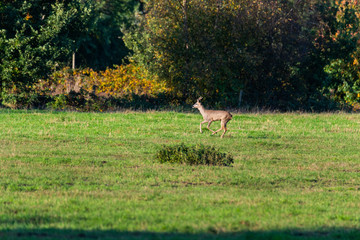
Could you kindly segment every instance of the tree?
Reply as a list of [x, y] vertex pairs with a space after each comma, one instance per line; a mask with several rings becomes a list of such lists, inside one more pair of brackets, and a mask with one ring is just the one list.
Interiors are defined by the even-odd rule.
[[83, 66], [90, 67], [98, 70], [102, 70], [110, 66], [121, 64], [124, 59], [128, 54], [129, 50], [125, 45], [122, 38], [123, 36], [122, 29], [130, 25], [130, 24], [134, 19], [134, 13], [135, 9], [138, 9], [140, 4], [138, 0], [101, 0], [98, 7], [94, 12], [95, 18], [93, 22], [86, 32], [86, 37], [84, 37], [78, 45], [77, 52], [77, 66]]
[[[289, 102], [300, 106], [304, 92], [297, 91], [306, 91], [312, 81], [305, 80], [303, 76], [306, 71], [299, 69], [311, 59], [311, 53], [317, 50], [313, 43], [316, 36], [316, 30], [320, 25], [321, 21], [317, 18], [316, 5], [317, 1], [262, 1], [232, 0], [228, 1], [216, 0], [205, 1], [199, 0], [180, 0], [174, 1], [161, 0], [146, 2], [144, 13], [138, 13], [136, 25], [127, 31], [124, 38], [127, 45], [134, 53], [132, 59], [148, 69], [165, 81], [169, 83], [177, 97], [189, 102], [201, 95], [207, 98], [209, 102], [216, 104], [237, 106], [239, 94], [243, 92], [249, 104], [268, 106], [274, 105], [287, 107]], [[320, 86], [318, 81], [315, 85]]]
[[327, 5], [333, 9], [333, 14], [332, 21], [329, 21], [327, 36], [328, 41], [327, 46], [332, 49], [329, 54], [327, 63], [325, 67], [325, 71], [328, 75], [324, 84], [324, 93], [331, 98], [338, 102], [353, 106], [356, 110], [360, 110], [360, 67], [359, 63], [360, 55], [360, 7], [357, 2], [349, 0], [347, 1], [343, 0]]
[[26, 1], [14, 0], [12, 1], [1, 1], [0, 6], [0, 66], [1, 92], [4, 100], [6, 95], [27, 94], [31, 91], [33, 84], [41, 78], [44, 78], [56, 68], [62, 67], [70, 63], [72, 54], [76, 52], [77, 66], [93, 67], [97, 69], [103, 69], [110, 65], [121, 63], [128, 50], [125, 47], [122, 41], [120, 27], [130, 21], [134, 7], [139, 3], [135, 0], [119, 0], [115, 1], [103, 0], [99, 1], [87, 0], [61, 0], [53, 2], [42, 0], [32, 0]]
[[4, 20], [1, 21], [0, 52], [0, 75], [2, 92], [6, 91], [15, 92], [29, 91], [33, 83], [39, 79], [46, 76], [57, 64], [61, 64], [67, 61], [71, 53], [76, 49], [79, 39], [89, 23], [91, 24], [92, 12], [96, 5], [89, 1], [81, 1], [83, 0], [57, 2], [53, 4], [48, 3], [48, 1], [15, 1], [4, 2], [0, 4], [0, 17]]

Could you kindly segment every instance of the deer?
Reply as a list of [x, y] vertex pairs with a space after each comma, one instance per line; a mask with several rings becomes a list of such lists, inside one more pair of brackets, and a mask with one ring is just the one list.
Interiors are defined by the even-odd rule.
[[[211, 131], [213, 135], [222, 130], [224, 130], [223, 134], [221, 136], [222, 139], [227, 130], [226, 126], [228, 122], [232, 119], [232, 115], [228, 111], [218, 110], [209, 110], [205, 109], [203, 105], [199, 102], [202, 100], [202, 97], [198, 97], [197, 102], [193, 105], [193, 108], [197, 108], [200, 112], [203, 117], [204, 121], [203, 120], [200, 124], [200, 133], [202, 133], [202, 124], [207, 123], [208, 123], [207, 128]], [[210, 126], [213, 121], [221, 121], [221, 127], [219, 130], [215, 131], [211, 130]]]

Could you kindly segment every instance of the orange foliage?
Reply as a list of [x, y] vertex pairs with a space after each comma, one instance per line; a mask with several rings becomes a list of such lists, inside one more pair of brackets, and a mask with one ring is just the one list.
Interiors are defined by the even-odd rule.
[[150, 79], [148, 73], [139, 67], [132, 64], [121, 65], [111, 69], [109, 68], [104, 71], [100, 71], [98, 72], [88, 68], [80, 70], [72, 70], [68, 67], [54, 73], [48, 81], [40, 81], [38, 86], [44, 90], [49, 90], [54, 95], [66, 93], [73, 91], [78, 92], [82, 89], [94, 94], [107, 97], [112, 96], [122, 98], [131, 98], [132, 95], [141, 95], [152, 96], [169, 91], [165, 84], [157, 80], [156, 77], [154, 79]]
[[132, 64], [117, 66], [113, 69], [107, 69], [99, 73], [97, 77], [92, 79], [96, 81], [92, 84], [98, 86], [97, 91], [99, 93], [105, 93], [117, 97], [128, 96], [132, 94], [139, 95], [149, 95], [149, 96], [158, 94], [158, 93], [167, 91], [165, 85], [155, 80], [151, 80], [147, 78], [148, 74], [138, 67]]

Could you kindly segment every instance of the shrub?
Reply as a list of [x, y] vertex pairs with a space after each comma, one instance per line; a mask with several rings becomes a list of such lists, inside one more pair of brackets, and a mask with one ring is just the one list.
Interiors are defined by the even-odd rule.
[[165, 162], [174, 163], [178, 163], [190, 165], [203, 165], [226, 166], [230, 166], [234, 162], [231, 154], [222, 153], [213, 147], [205, 146], [200, 144], [193, 146], [186, 146], [183, 144], [172, 146], [165, 146], [156, 154], [155, 159], [162, 163], [167, 163]]
[[[33, 87], [34, 92], [48, 97], [48, 101], [44, 103], [44, 107], [61, 110], [94, 111], [100, 111], [115, 110], [121, 108], [144, 109], [158, 107], [165, 104], [169, 104], [168, 97], [169, 89], [155, 77], [151, 77], [142, 69], [130, 63], [130, 64], [118, 66], [97, 72], [91, 69], [81, 69], [74, 70], [67, 67], [55, 72], [46, 80], [41, 79]], [[4, 100], [0, 101], [7, 103], [11, 100], [8, 106], [13, 105], [14, 100], [2, 97]]]
[[79, 92], [71, 91], [69, 93], [56, 95], [52, 97], [52, 101], [48, 101], [47, 107], [58, 110], [64, 110], [89, 111], [98, 111], [102, 112], [110, 109], [109, 99], [103, 98], [90, 93], [85, 90], [81, 89]]
[[[97, 86], [97, 92], [110, 95], [116, 97], [130, 97], [135, 95], [139, 96], [143, 95], [150, 96], [154, 96], [164, 92], [168, 91], [164, 83], [159, 82], [156, 78], [154, 79], [150, 79], [148, 74], [145, 70], [132, 64], [127, 65], [121, 65], [114, 68], [99, 72], [97, 76], [92, 78], [93, 82], [93, 85]], [[96, 74], [90, 72], [90, 76], [95, 76]]]
[[10, 90], [6, 91], [5, 90], [1, 92], [0, 101], [1, 99], [0, 104], [7, 107], [14, 109], [22, 109], [39, 108], [43, 108], [48, 101], [49, 101], [50, 97], [45, 95], [40, 92], [36, 92], [32, 90], [26, 91], [25, 92], [13, 91]]
[[116, 66], [113, 68], [109, 68], [104, 71], [97, 72], [91, 69], [74, 70], [67, 68], [61, 70], [53, 73], [48, 80], [39, 82], [36, 88], [43, 90], [48, 91], [52, 94], [59, 94], [68, 93], [72, 91], [78, 92], [82, 89], [100, 96], [122, 98], [131, 100], [133, 96], [144, 96], [153, 97], [166, 92], [169, 90], [164, 83], [159, 82], [156, 78], [154, 79], [149, 76], [146, 71], [132, 64]]

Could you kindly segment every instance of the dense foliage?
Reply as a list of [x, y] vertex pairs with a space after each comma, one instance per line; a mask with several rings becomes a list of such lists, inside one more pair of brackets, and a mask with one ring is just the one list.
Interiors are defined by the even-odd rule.
[[193, 146], [187, 146], [183, 144], [178, 145], [170, 146], [165, 146], [160, 150], [158, 152], [155, 157], [158, 162], [165, 163], [177, 163], [191, 165], [202, 165], [225, 166], [230, 166], [233, 164], [234, 160], [231, 154], [221, 153], [216, 148], [207, 146], [200, 144]]
[[[49, 79], [45, 81], [41, 80], [36, 85], [36, 92], [45, 95], [51, 95], [54, 101], [50, 101], [50, 107], [57, 109], [65, 109], [72, 108], [78, 110], [97, 110], [102, 111], [111, 109], [113, 110], [117, 108], [116, 104], [126, 105], [129, 107], [141, 108], [146, 107], [143, 101], [146, 99], [154, 101], [159, 95], [163, 94], [168, 90], [165, 85], [149, 79], [146, 72], [132, 64], [117, 66], [111, 69], [107, 69], [103, 71], [97, 71], [87, 68], [79, 71], [66, 68], [51, 75]], [[136, 101], [137, 103], [128, 105], [127, 102]]]
[[[38, 0], [21, 1], [15, 0], [0, 2], [0, 60], [1, 100], [5, 105], [23, 107], [29, 104], [19, 104], [27, 99], [33, 99], [35, 86], [40, 79], [48, 79], [52, 73], [70, 65], [74, 55], [78, 71], [91, 68], [94, 74], [101, 75], [101, 71], [123, 71], [129, 62], [136, 72], [146, 72], [146, 79], [150, 79], [153, 84], [145, 88], [137, 87], [145, 82], [140, 80], [131, 91], [138, 96], [154, 96], [160, 86], [167, 89], [168, 102], [191, 103], [201, 94], [214, 107], [251, 107], [255, 106], [285, 110], [325, 110], [348, 106], [355, 110], [360, 108], [360, 40], [359, 32], [360, 6], [356, 0], [310, 0], [306, 1], [292, 0], [281, 1], [219, 0], [160, 0], [156, 1], [120, 0], [113, 1], [107, 0], [61, 0], [53, 2]], [[116, 79], [106, 78], [108, 83], [85, 83], [105, 91], [111, 97], [122, 98], [134, 83], [131, 72], [126, 71], [121, 84]], [[109, 70], [115, 65], [125, 65]]]
[[336, 21], [333, 21], [334, 25], [330, 26], [332, 30], [329, 34], [332, 45], [330, 46], [334, 55], [332, 58], [328, 58], [327, 64], [324, 69], [328, 77], [323, 85], [326, 95], [337, 102], [342, 102], [351, 105], [356, 110], [360, 109], [360, 67], [359, 63], [360, 53], [360, 42], [359, 37], [360, 29], [359, 25], [360, 11], [360, 5], [355, 1], [341, 1], [337, 6], [336, 16], [335, 14]]
[[31, 0], [27, 1], [13, 0], [15, 1], [1, 1], [0, 6], [0, 74], [2, 98], [6, 100], [10, 98], [15, 102], [20, 95], [30, 96], [34, 83], [41, 78], [45, 78], [56, 69], [70, 64], [74, 52], [76, 57], [76, 66], [91, 67], [98, 69], [103, 69], [114, 64], [120, 64], [128, 52], [121, 38], [122, 34], [120, 30], [130, 20], [137, 1], [126, 0], [108, 1], [75, 0], [75, 1], [64, 0], [52, 2], [48, 1]]
[[148, 2], [144, 13], [138, 16], [136, 26], [127, 33], [125, 39], [128, 47], [134, 51], [133, 59], [170, 84], [174, 89], [176, 95], [184, 100], [193, 99], [200, 95], [207, 97], [210, 102], [230, 106], [237, 106], [243, 98], [247, 104], [289, 109], [305, 108], [321, 104], [323, 87], [329, 87], [328, 83], [329, 71], [325, 72], [324, 68], [335, 58], [346, 62], [356, 48], [359, 27], [357, 14], [359, 9], [355, 4], [350, 5], [346, 2], [324, 1], [253, 1], [243, 0], [221, 1], [214, 0], [210, 1], [194, 0], [172, 1], [160, 0]]
[[15, 92], [24, 91], [28, 91], [32, 84], [41, 77], [45, 76], [59, 63], [67, 61], [72, 52], [76, 50], [76, 43], [82, 35], [86, 35], [86, 29], [92, 23], [91, 12], [96, 6], [90, 2], [76, 1], [65, 1], [52, 4], [47, 1], [14, 1], [7, 1], [0, 3], [1, 28], [0, 45], [0, 64], [2, 87], [3, 91], [11, 91]]
[[30, 92], [17, 94], [4, 94], [3, 99], [3, 104], [12, 108], [36, 108], [67, 109], [83, 111], [99, 111], [114, 110], [122, 108], [143, 109], [156, 109], [167, 104], [166, 92], [171, 91], [162, 83], [148, 77], [148, 73], [142, 69], [130, 63], [126, 65], [120, 65], [109, 68], [103, 71], [95, 71], [89, 68], [78, 70], [71, 69], [66, 67], [51, 74], [47, 80], [41, 79], [33, 84]]

